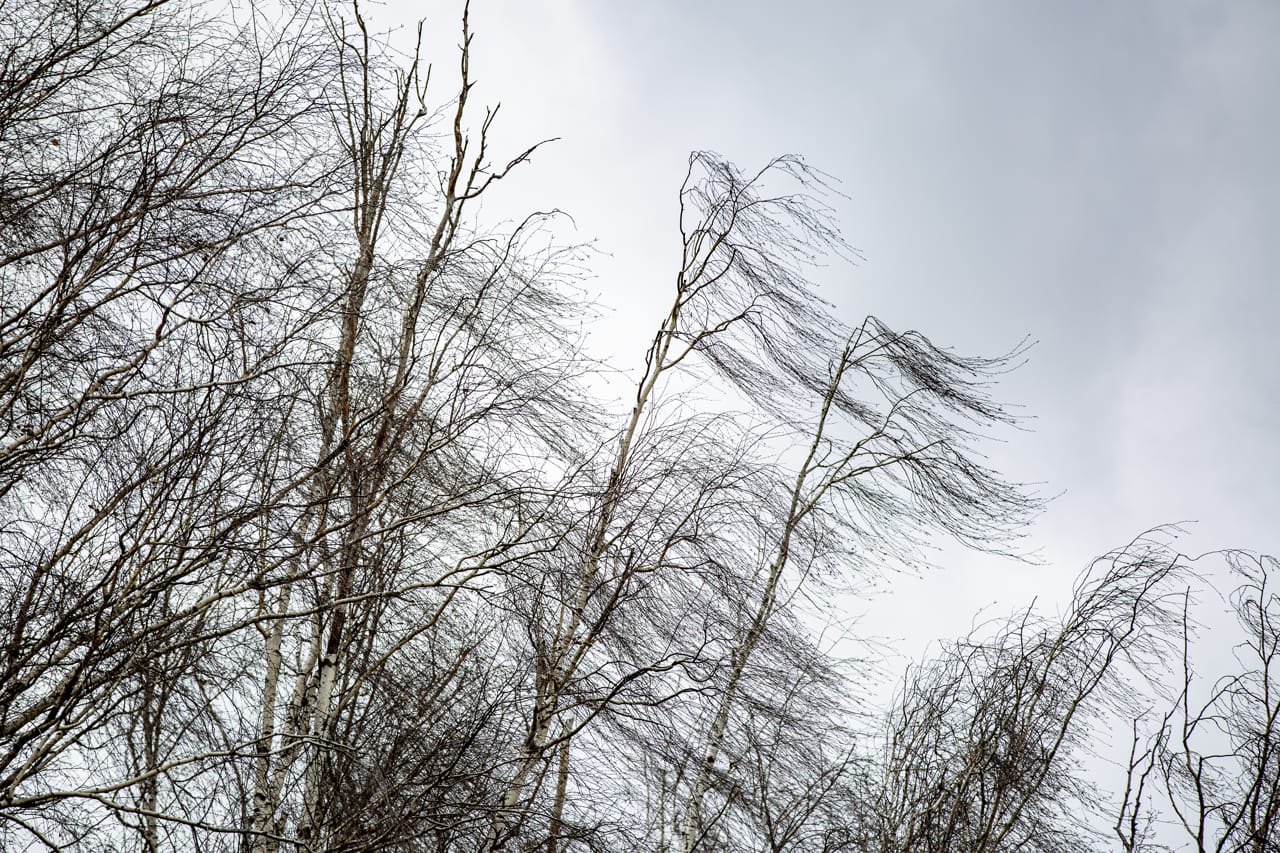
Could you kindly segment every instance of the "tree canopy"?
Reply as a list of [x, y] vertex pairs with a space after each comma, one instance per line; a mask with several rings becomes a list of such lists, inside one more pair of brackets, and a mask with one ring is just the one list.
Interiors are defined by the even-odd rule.
[[[991, 385], [1022, 353], [968, 357], [869, 316], [853, 324], [814, 291], [816, 265], [850, 256], [831, 211], [829, 178], [794, 155], [745, 171], [712, 152], [694, 152], [677, 194], [679, 262], [646, 350], [627, 365], [599, 365], [585, 355], [580, 248], [561, 242], [553, 213], [489, 224], [479, 207], [539, 146], [494, 158], [497, 111], [472, 103], [469, 20], [463, 15], [456, 91], [436, 93], [424, 57], [393, 52], [357, 5], [219, 4], [166, 0], [0, 3], [0, 845], [7, 849], [314, 851], [841, 851], [1280, 850], [1280, 610], [1273, 559], [1235, 551], [1196, 562], [1178, 554], [1169, 531], [1152, 531], [1096, 561], [1057, 617], [1029, 609], [977, 629], [907, 672], [887, 708], [865, 699], [875, 662], [847, 658], [825, 635], [831, 602], [925, 559], [939, 539], [995, 554], [1012, 554], [1039, 498], [986, 465], [981, 443], [1011, 417]], [[1207, 560], [1233, 572], [1238, 671], [1202, 673], [1192, 652]], [[1133, 742], [1110, 797], [1096, 783], [1097, 736], [1118, 725]], [[595, 380], [605, 369], [626, 371], [633, 388], [616, 407]]]

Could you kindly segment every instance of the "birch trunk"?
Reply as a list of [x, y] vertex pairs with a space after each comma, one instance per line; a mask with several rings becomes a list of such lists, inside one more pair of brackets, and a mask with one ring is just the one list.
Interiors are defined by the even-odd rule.
[[269, 843], [268, 835], [273, 831], [274, 816], [277, 806], [269, 791], [269, 782], [275, 738], [275, 709], [283, 658], [282, 648], [285, 620], [291, 598], [291, 584], [287, 584], [281, 589], [277, 609], [277, 617], [273, 622], [264, 640], [264, 652], [265, 668], [260, 713], [259, 737], [255, 760], [254, 789], [250, 827], [253, 833], [253, 853], [270, 853], [274, 846]]
[[[821, 499], [834, 480], [829, 472], [806, 494], [809, 477], [823, 466], [815, 462], [824, 439], [826, 425], [832, 403], [850, 361], [851, 351], [847, 346], [838, 363], [825, 393], [808, 452], [791, 489], [789, 508], [777, 549], [751, 623], [730, 660], [730, 673], [713, 718], [700, 764], [696, 769], [692, 789], [679, 836], [679, 853], [693, 853], [702, 834], [702, 806], [713, 776], [715, 764], [721, 753], [740, 682], [747, 664], [777, 605], [778, 588], [791, 553], [792, 538], [798, 526]], [[836, 475], [843, 473], [838, 465]]]

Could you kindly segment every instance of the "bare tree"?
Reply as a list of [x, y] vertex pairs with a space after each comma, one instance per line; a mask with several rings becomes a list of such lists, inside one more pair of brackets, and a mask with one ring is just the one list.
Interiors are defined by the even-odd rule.
[[874, 831], [869, 847], [882, 851], [1066, 851], [1088, 846], [1104, 806], [1080, 771], [1079, 761], [1088, 755], [1091, 726], [1106, 720], [1109, 711], [1127, 709], [1133, 671], [1158, 671], [1177, 617], [1171, 582], [1182, 570], [1180, 557], [1147, 536], [1099, 560], [1077, 586], [1074, 602], [1059, 624], [1045, 620], [1028, 611], [999, 626], [990, 638], [972, 637], [944, 647], [940, 655], [909, 675], [889, 719], [882, 782], [871, 809]]
[[181, 736], [200, 724], [172, 719], [177, 707], [195, 695], [215, 638], [240, 619], [233, 602], [265, 581], [257, 568], [242, 561], [262, 490], [288, 492], [288, 483], [268, 483], [257, 436], [273, 429], [268, 411], [290, 362], [289, 338], [257, 328], [271, 312], [290, 333], [300, 326], [293, 273], [299, 260], [286, 233], [330, 208], [329, 158], [310, 147], [323, 57], [303, 19], [230, 21], [153, 2], [57, 5], [4, 4], [0, 69], [3, 229], [0, 245], [0, 506], [5, 614], [0, 700], [0, 796], [7, 834], [16, 825], [51, 847], [85, 838], [101, 824], [99, 804], [128, 813], [150, 849], [159, 843], [157, 812], [174, 791], [159, 789], [165, 768], [214, 764], [226, 747]]
[[[749, 526], [738, 531], [719, 565], [737, 566], [722, 579], [729, 619], [717, 632], [719, 658], [690, 721], [691, 757], [675, 846], [686, 852], [713, 843], [715, 821], [705, 815], [705, 799], [715, 785], [724, 797], [737, 784], [720, 764], [723, 756], [732, 767], [752, 735], [750, 721], [778, 724], [777, 696], [795, 696], [795, 684], [772, 674], [792, 669], [802, 678], [826, 672], [809, 694], [811, 715], [824, 715], [821, 691], [842, 692], [840, 681], [795, 616], [794, 601], [826, 587], [859, 589], [879, 567], [869, 558], [911, 560], [917, 537], [941, 531], [977, 547], [1000, 548], [1035, 502], [974, 461], [967, 448], [970, 424], [1000, 422], [1006, 415], [983, 394], [984, 379], [1006, 362], [961, 358], [935, 347], [916, 332], [896, 333], [873, 317], [851, 330], [838, 323], [815, 296], [807, 275], [815, 257], [845, 251], [822, 202], [825, 180], [797, 159], [785, 158], [750, 177], [711, 155], [696, 155], [684, 191], [684, 257], [675, 309], [650, 351], [678, 362], [699, 358], [748, 400], [785, 441], [807, 448], [792, 464], [765, 465], [758, 450], [769, 440], [754, 436]], [[794, 192], [769, 192], [780, 178], [795, 184]], [[796, 413], [817, 406], [809, 426]], [[729, 799], [715, 809], [728, 819]], [[741, 552], [744, 542], [752, 543], [749, 559]]]
[[[1192, 656], [1193, 632], [1189, 593], [1184, 599], [1180, 690], [1145, 743], [1136, 721], [1127, 784], [1115, 829], [1125, 851], [1189, 849], [1201, 852], [1263, 853], [1280, 849], [1280, 598], [1274, 590], [1274, 574], [1280, 566], [1275, 559], [1231, 551], [1226, 557], [1238, 585], [1229, 597], [1240, 629], [1234, 650], [1238, 668], [1211, 681], [1198, 673]], [[1178, 849], [1166, 845], [1176, 838], [1184, 845]]]

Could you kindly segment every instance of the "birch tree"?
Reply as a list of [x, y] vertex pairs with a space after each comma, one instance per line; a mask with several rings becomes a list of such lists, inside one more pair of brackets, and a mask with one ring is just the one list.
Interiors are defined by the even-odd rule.
[[[1192, 652], [1196, 629], [1189, 590], [1184, 592], [1176, 689], [1162, 714], [1136, 719], [1126, 785], [1114, 829], [1124, 851], [1155, 851], [1176, 840], [1187, 850], [1262, 853], [1280, 848], [1280, 598], [1275, 591], [1276, 559], [1232, 551], [1226, 555], [1235, 585], [1228, 597], [1237, 625], [1233, 636], [1234, 667], [1224, 672], [1198, 670]], [[1155, 717], [1154, 731], [1144, 735], [1142, 726]]]
[[[357, 5], [346, 16], [333, 12], [327, 20], [337, 53], [339, 100], [333, 113], [350, 200], [350, 231], [336, 272], [340, 283], [328, 318], [335, 326], [321, 355], [312, 412], [298, 418], [315, 459], [306, 475], [307, 504], [291, 526], [300, 537], [298, 581], [283, 584], [265, 612], [264, 671], [252, 825], [257, 849], [273, 849], [278, 836], [295, 833], [299, 844], [316, 849], [373, 843], [337, 817], [334, 778], [360, 769], [339, 757], [372, 748], [363, 738], [385, 726], [352, 727], [352, 719], [368, 717], [376, 688], [448, 633], [458, 607], [472, 618], [474, 601], [507, 560], [541, 548], [538, 520], [548, 500], [528, 459], [555, 457], [571, 445], [582, 419], [571, 383], [579, 369], [558, 323], [567, 303], [556, 250], [531, 248], [543, 217], [531, 216], [505, 236], [476, 233], [466, 213], [488, 188], [534, 153], [529, 147], [498, 167], [490, 165], [491, 109], [470, 136], [470, 33], [464, 11], [458, 92], [444, 115], [450, 146], [436, 153], [425, 136], [431, 120], [426, 81], [415, 56], [402, 70], [386, 66]], [[443, 651], [457, 655], [423, 671], [422, 689], [453, 691], [475, 641], [464, 636]], [[286, 643], [294, 650], [291, 693], [281, 681]], [[415, 789], [440, 783], [409, 774], [404, 784]], [[392, 737], [431, 736], [416, 728]], [[420, 200], [435, 197], [434, 209], [424, 210]], [[423, 181], [435, 170], [438, 186]]]
[[1079, 762], [1087, 754], [1094, 727], [1108, 724], [1113, 712], [1124, 712], [1141, 693], [1140, 673], [1159, 673], [1171, 648], [1167, 642], [1177, 619], [1176, 589], [1189, 567], [1153, 533], [1099, 559], [1077, 585], [1073, 602], [1059, 622], [1038, 616], [1030, 609], [994, 626], [989, 636], [972, 636], [944, 647], [939, 655], [908, 676], [888, 720], [881, 784], [872, 808], [874, 850], [982, 851], [1091, 849], [1100, 839], [1096, 828], [1108, 806], [1081, 774]]

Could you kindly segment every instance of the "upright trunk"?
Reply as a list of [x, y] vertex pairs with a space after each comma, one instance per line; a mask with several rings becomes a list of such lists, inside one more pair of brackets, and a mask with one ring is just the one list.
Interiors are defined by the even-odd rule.
[[566, 736], [561, 742], [558, 752], [556, 786], [549, 826], [549, 833], [547, 843], [547, 853], [557, 853], [559, 837], [562, 831], [562, 823], [570, 764], [569, 760], [571, 739]]
[[696, 847], [702, 831], [702, 804], [713, 777], [715, 764], [721, 753], [740, 682], [750, 657], [776, 606], [778, 586], [788, 558], [791, 535], [797, 520], [796, 514], [801, 510], [800, 494], [804, 483], [803, 470], [794, 490], [791, 514], [787, 521], [784, 533], [751, 624], [730, 659], [730, 673], [713, 718], [700, 764], [695, 770], [692, 789], [679, 836], [679, 853], [691, 853]]
[[830, 408], [850, 359], [850, 349], [846, 347], [826, 389], [810, 446], [790, 491], [788, 510], [774, 556], [752, 620], [730, 658], [730, 673], [714, 715], [700, 764], [695, 770], [688, 804], [682, 822], [678, 843], [680, 853], [693, 853], [702, 834], [702, 806], [713, 777], [715, 764], [723, 748], [728, 726], [743, 673], [777, 605], [779, 586], [791, 554], [793, 536], [798, 526], [813, 508], [833, 481], [828, 475], [810, 488], [807, 481], [818, 467], [815, 463], [823, 442]]
[[[304, 736], [309, 727], [316, 690], [313, 684], [313, 671], [321, 653], [321, 636], [318, 632], [312, 637], [308, 657], [300, 663], [288, 707], [284, 728], [279, 734], [279, 745], [263, 758], [258, 767], [267, 777], [261, 791], [255, 790], [255, 809], [260, 799], [261, 808], [255, 815], [253, 853], [272, 853], [279, 849], [279, 839], [285, 828], [278, 825], [276, 815], [280, 810], [285, 780], [304, 744]], [[277, 683], [280, 670], [277, 668]], [[274, 721], [274, 708], [271, 715]]]
[[313, 718], [313, 725], [309, 752], [310, 756], [304, 776], [304, 793], [298, 832], [299, 839], [308, 847], [314, 847], [316, 828], [319, 819], [318, 810], [323, 767], [332, 716], [331, 700], [338, 669], [338, 655], [326, 653], [321, 662]]
[[323, 654], [320, 659], [315, 700], [313, 705], [309, 757], [304, 774], [303, 799], [298, 830], [299, 839], [310, 848], [317, 849], [318, 834], [320, 794], [324, 776], [325, 759], [332, 736], [335, 710], [333, 698], [339, 673], [343, 647], [348, 639], [345, 631], [349, 602], [362, 553], [360, 543], [367, 531], [366, 510], [358, 497], [352, 497], [351, 512], [355, 520], [347, 534], [348, 539], [340, 553], [340, 570], [331, 601], [332, 615]]
[[165, 691], [161, 686], [160, 695], [156, 695], [153, 673], [147, 673], [143, 693], [144, 705], [142, 721], [144, 756], [142, 771], [145, 776], [140, 786], [140, 805], [142, 816], [141, 831], [146, 853], [158, 853], [160, 848], [157, 817], [159, 781], [157, 774], [159, 763], [159, 743]]
[[550, 703], [540, 697], [535, 704], [534, 721], [521, 753], [516, 772], [509, 784], [500, 807], [492, 819], [483, 850], [487, 853], [493, 853], [503, 846], [510, 831], [523, 793], [543, 755], [548, 738], [552, 716]]
[[327, 742], [330, 738], [332, 718], [332, 695], [338, 672], [338, 652], [330, 648], [321, 659], [314, 709], [309, 759], [304, 776], [303, 800], [298, 831], [299, 840], [309, 847], [314, 847], [317, 826], [320, 790], [323, 779], [324, 756], [327, 751]]
[[269, 783], [275, 737], [275, 714], [282, 663], [282, 648], [285, 620], [291, 598], [291, 584], [286, 584], [280, 591], [277, 614], [264, 639], [264, 652], [265, 668], [260, 713], [259, 737], [255, 753], [254, 789], [250, 826], [253, 836], [252, 853], [271, 853], [275, 846], [267, 836], [273, 830], [274, 816], [277, 805], [270, 793]]

